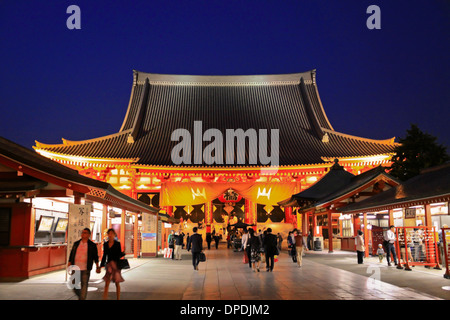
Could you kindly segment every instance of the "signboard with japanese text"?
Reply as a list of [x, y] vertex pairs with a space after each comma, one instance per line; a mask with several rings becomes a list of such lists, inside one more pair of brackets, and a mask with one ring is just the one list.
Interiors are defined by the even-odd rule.
[[156, 256], [157, 248], [158, 220], [156, 215], [147, 213], [143, 213], [142, 216], [142, 256]]
[[67, 237], [67, 261], [69, 258], [70, 252], [72, 248], [74, 242], [75, 242], [81, 238], [82, 229], [91, 227], [90, 223], [90, 219], [91, 205], [87, 205], [69, 204], [68, 224]]

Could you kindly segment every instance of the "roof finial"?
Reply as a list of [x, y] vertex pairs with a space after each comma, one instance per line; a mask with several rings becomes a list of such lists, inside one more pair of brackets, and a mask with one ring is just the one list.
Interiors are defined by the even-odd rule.
[[331, 166], [331, 170], [343, 170], [344, 167], [340, 165], [339, 164], [339, 159], [335, 158], [334, 160], [334, 164]]

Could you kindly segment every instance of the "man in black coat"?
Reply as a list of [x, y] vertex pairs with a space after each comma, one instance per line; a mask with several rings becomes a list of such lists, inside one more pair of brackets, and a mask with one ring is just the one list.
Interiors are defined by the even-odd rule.
[[212, 241], [212, 236], [210, 232], [207, 232], [206, 235], [206, 241], [208, 246], [208, 250], [210, 250], [210, 246]]
[[272, 234], [272, 230], [273, 229], [269, 228], [267, 230], [267, 234], [264, 236], [263, 243], [265, 253], [266, 261], [266, 271], [268, 271], [272, 272], [274, 267], [274, 256], [278, 254], [277, 243], [277, 236]]
[[189, 241], [187, 245], [187, 251], [191, 250], [192, 254], [192, 260], [194, 268], [194, 270], [198, 270], [199, 258], [199, 256], [203, 249], [203, 240], [201, 235], [196, 232], [198, 231], [197, 227], [194, 227], [193, 230], [194, 235], [190, 236]]

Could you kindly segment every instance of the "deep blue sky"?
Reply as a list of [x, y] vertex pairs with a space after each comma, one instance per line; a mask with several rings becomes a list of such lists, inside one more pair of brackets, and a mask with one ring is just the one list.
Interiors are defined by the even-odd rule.
[[[338, 1], [265, 0], [187, 1], [97, 1], [0, 0], [0, 135], [28, 147], [34, 146], [34, 139], [46, 143], [60, 143], [62, 137], [72, 140], [82, 140], [115, 133], [120, 129], [127, 107], [132, 83], [132, 69], [155, 73], [215, 75], [291, 73], [317, 69], [317, 81], [321, 98], [330, 121], [337, 131], [369, 138], [380, 139], [404, 136], [411, 123], [416, 123], [424, 131], [436, 136], [450, 150], [449, 110], [450, 92], [449, 60], [450, 52], [450, 2], [445, 0], [411, 1], [346, 0]], [[75, 4], [81, 8], [81, 30], [70, 30], [66, 28], [67, 6]], [[381, 30], [368, 30], [366, 9], [371, 3], [381, 7]]]

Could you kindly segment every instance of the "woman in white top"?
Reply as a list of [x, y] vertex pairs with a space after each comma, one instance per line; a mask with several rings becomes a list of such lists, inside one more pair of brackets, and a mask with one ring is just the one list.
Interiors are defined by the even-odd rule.
[[358, 234], [355, 239], [356, 248], [357, 252], [357, 256], [358, 264], [363, 264], [363, 259], [365, 250], [365, 246], [364, 242], [363, 233], [361, 230], [358, 230]]

